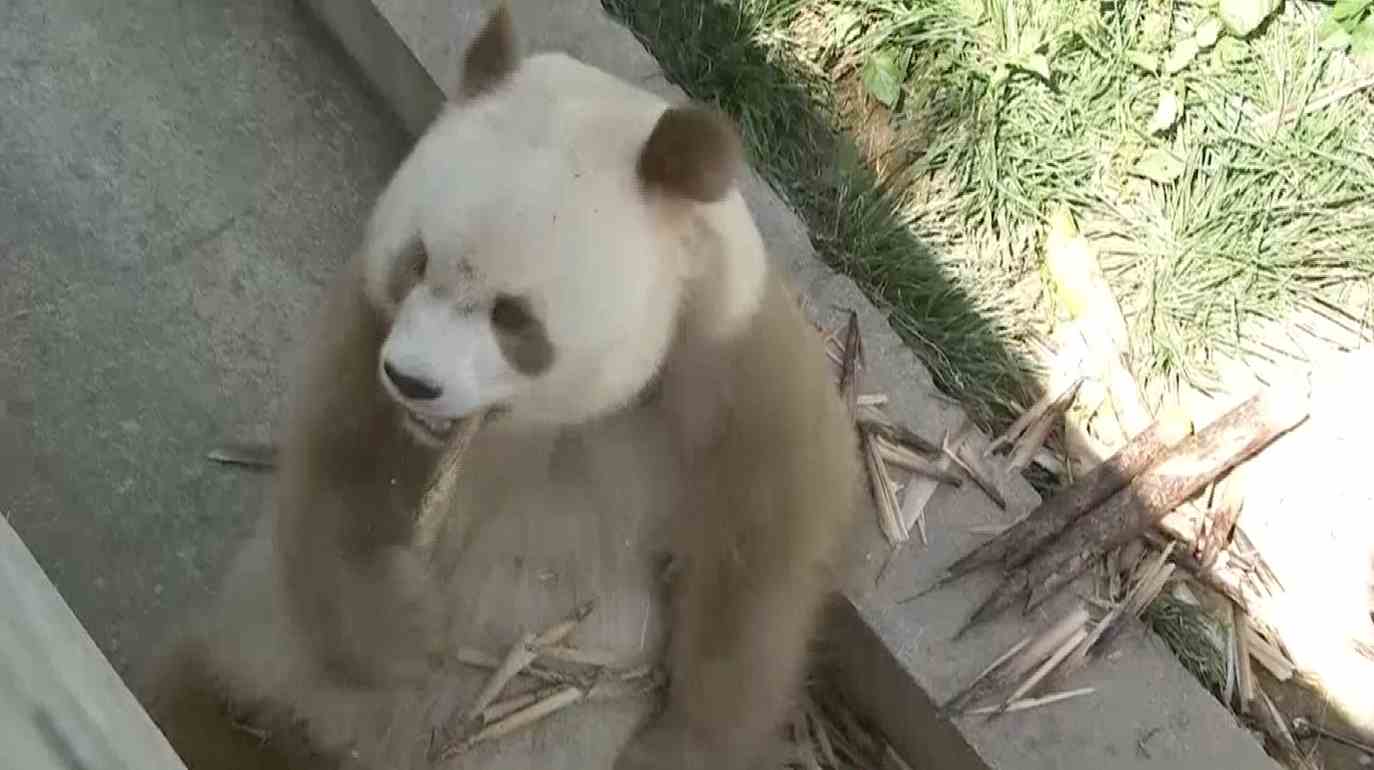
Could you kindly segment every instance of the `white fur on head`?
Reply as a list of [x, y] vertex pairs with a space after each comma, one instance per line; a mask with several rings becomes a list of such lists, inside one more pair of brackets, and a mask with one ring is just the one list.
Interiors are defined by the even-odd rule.
[[[625, 404], [655, 376], [687, 306], [691, 332], [723, 336], [735, 332], [756, 309], [766, 268], [761, 241], [734, 183], [738, 156], [733, 137], [703, 111], [669, 110], [659, 98], [560, 54], [513, 59], [508, 18], [498, 12], [469, 51], [464, 101], [446, 108], [400, 168], [377, 204], [362, 254], [367, 296], [393, 322], [377, 368], [391, 393], [414, 414], [436, 423], [499, 403], [513, 419], [538, 423], [570, 423], [592, 418]], [[541, 336], [543, 347], [518, 348], [507, 324], [492, 323], [495, 304], [514, 300], [532, 324], [521, 333]], [[382, 369], [383, 362], [440, 392], [433, 398], [408, 399]]]

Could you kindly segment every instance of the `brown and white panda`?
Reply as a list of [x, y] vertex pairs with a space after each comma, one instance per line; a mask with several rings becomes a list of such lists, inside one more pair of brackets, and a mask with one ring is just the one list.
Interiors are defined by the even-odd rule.
[[[856, 438], [817, 336], [769, 259], [736, 182], [743, 156], [730, 123], [707, 108], [679, 107], [560, 54], [517, 57], [507, 12], [497, 11], [466, 54], [463, 97], [437, 118], [380, 197], [358, 256], [333, 286], [309, 344], [280, 449], [272, 508], [235, 562], [216, 605], [197, 619], [157, 684], [151, 710], [191, 768], [282, 766], [250, 736], [214, 732], [220, 695], [273, 735], [301, 738], [294, 765], [427, 768], [431, 740], [473, 698], [488, 673], [451, 662], [460, 647], [500, 655], [526, 633], [552, 624], [588, 599], [598, 604], [568, 642], [628, 664], [663, 661], [671, 677], [662, 709], [649, 698], [583, 704], [441, 765], [486, 770], [710, 769], [752, 768], [764, 761], [801, 685], [812, 634], [861, 491]], [[411, 549], [413, 514], [442, 444], [458, 417], [497, 408], [466, 457], [453, 517], [428, 562]], [[664, 552], [680, 567], [666, 595], [657, 576]]]

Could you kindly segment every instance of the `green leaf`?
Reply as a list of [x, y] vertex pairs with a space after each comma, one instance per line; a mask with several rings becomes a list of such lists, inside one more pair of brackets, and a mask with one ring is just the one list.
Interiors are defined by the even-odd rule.
[[1243, 37], [1250, 34], [1278, 9], [1281, 0], [1220, 0], [1217, 8], [1217, 12], [1221, 20], [1232, 34]]
[[1186, 165], [1170, 152], [1159, 148], [1149, 148], [1142, 155], [1133, 168], [1133, 173], [1160, 184], [1166, 184], [1173, 181], [1183, 174]]
[[1364, 11], [1371, 9], [1374, 5], [1370, 0], [1337, 0], [1334, 4], [1331, 10], [1332, 18], [1340, 21], [1355, 20]]
[[890, 109], [894, 108], [900, 96], [903, 74], [899, 68], [898, 57], [892, 49], [881, 49], [870, 54], [862, 70], [862, 82], [869, 93], [881, 103]]
[[1374, 15], [1366, 18], [1355, 30], [1351, 35], [1351, 55], [1358, 57], [1366, 57], [1374, 55]]
[[1353, 35], [1339, 22], [1330, 16], [1321, 23], [1318, 29], [1319, 44], [1323, 49], [1332, 50], [1343, 50], [1351, 44]]

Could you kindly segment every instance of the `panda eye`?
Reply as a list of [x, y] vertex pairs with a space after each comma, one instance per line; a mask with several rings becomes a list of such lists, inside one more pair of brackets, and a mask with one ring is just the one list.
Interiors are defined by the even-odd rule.
[[428, 263], [428, 252], [423, 242], [417, 242], [414, 248], [414, 252], [411, 257], [411, 268], [415, 276], [418, 278], [424, 277]]
[[494, 301], [491, 311], [491, 323], [500, 331], [507, 333], [516, 334], [527, 330], [535, 325], [536, 321], [525, 300], [508, 295], [499, 295]]

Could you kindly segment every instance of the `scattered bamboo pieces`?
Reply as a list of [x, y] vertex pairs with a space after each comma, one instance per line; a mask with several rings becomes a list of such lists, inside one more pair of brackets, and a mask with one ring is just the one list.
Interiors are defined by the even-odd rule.
[[905, 543], [909, 538], [908, 533], [902, 528], [900, 520], [900, 508], [892, 489], [892, 482], [886, 466], [880, 456], [875, 437], [866, 434], [863, 443], [870, 484], [877, 506], [880, 526], [889, 543], [895, 546]]
[[1085, 378], [1079, 377], [1056, 392], [1049, 392], [1017, 419], [1007, 431], [990, 442], [983, 452], [985, 457], [992, 457], [1002, 446], [1013, 445], [1008, 472], [1014, 472], [1027, 466], [1031, 458], [1044, 444], [1054, 425], [1073, 401]]
[[568, 684], [541, 691], [532, 697], [520, 696], [510, 699], [509, 705], [495, 704], [484, 709], [481, 713], [501, 714], [493, 721], [484, 723], [480, 729], [468, 737], [447, 742], [434, 754], [438, 760], [448, 760], [467, 752], [479, 744], [498, 739], [535, 724], [578, 703], [621, 699], [649, 693], [663, 686], [664, 680], [656, 669], [643, 667], [621, 676], [602, 678], [588, 686]]
[[936, 463], [903, 446], [896, 445], [879, 435], [873, 435], [880, 459], [886, 463], [957, 488], [962, 485], [962, 477], [939, 467]]
[[1255, 395], [1203, 429], [1179, 442], [1125, 487], [1080, 521], [1026, 566], [1030, 593], [1028, 609], [1039, 605], [1060, 588], [1084, 573], [1096, 557], [1137, 537], [1218, 476], [1243, 461], [1304, 420], [1309, 414], [1309, 390], [1293, 388], [1272, 388]]
[[878, 409], [871, 407], [860, 407], [857, 421], [860, 428], [866, 432], [879, 436], [890, 443], [902, 447], [927, 455], [937, 455], [941, 452], [939, 446], [908, 428], [891, 421]]
[[[1268, 671], [1277, 681], [1286, 682], [1294, 676], [1295, 666], [1278, 646], [1262, 635], [1248, 615], [1244, 615], [1247, 619], [1245, 630], [1247, 638], [1247, 648], [1251, 657]], [[1243, 610], [1239, 610], [1243, 615]]]
[[1237, 682], [1238, 712], [1243, 715], [1249, 715], [1255, 698], [1256, 685], [1251, 661], [1249, 625], [1246, 614], [1231, 602], [1230, 607], [1232, 618], [1232, 623]]
[[1011, 701], [1005, 705], [997, 707], [991, 706], [972, 709], [965, 713], [972, 715], [986, 715], [990, 717], [1036, 708], [1095, 693], [1095, 687], [1086, 687], [1067, 691], [1063, 691], [1036, 698], [1028, 698]]
[[[911, 430], [888, 419], [879, 408], [889, 400], [885, 394], [858, 395], [859, 379], [864, 366], [864, 347], [856, 313], [850, 310], [847, 317], [842, 348], [837, 355], [831, 348], [838, 344], [835, 334], [825, 334], [827, 353], [839, 366], [839, 389], [854, 418], [860, 433], [864, 463], [877, 510], [880, 528], [892, 548], [875, 578], [880, 582], [915, 528], [923, 544], [929, 542], [924, 509], [935, 489], [927, 480], [958, 487], [964, 479], [925, 456], [940, 451], [933, 443]], [[906, 485], [907, 492], [899, 502], [898, 493], [901, 488], [893, 479], [893, 469], [912, 474]]]
[[[442, 450], [428, 484], [423, 493], [416, 512], [414, 532], [414, 546], [426, 555], [432, 554], [433, 547], [451, 510], [451, 502], [462, 467], [463, 458], [484, 422], [488, 413], [480, 412], [459, 419], [452, 429], [452, 434]], [[456, 516], [466, 519], [465, 512], [457, 511]], [[459, 527], [466, 523], [459, 520]]]
[[991, 714], [989, 718], [994, 718], [1006, 712], [1011, 704], [1021, 699], [1055, 670], [1078, 646], [1090, 634], [1089, 629], [1080, 626], [1069, 638], [1065, 640], [1054, 651], [1031, 675], [1016, 688], [1008, 699]]
[[968, 451], [966, 439], [969, 433], [965, 430], [960, 432], [957, 439], [952, 442], [948, 431], [941, 440], [940, 451], [956, 465], [1002, 510], [1006, 510], [1007, 502], [994, 480], [999, 476], [987, 464], [984, 457], [980, 453]]
[[1026, 431], [1015, 443], [1004, 472], [1008, 474], [1016, 474], [1027, 468], [1038, 453], [1042, 451], [1051, 432], [1073, 402], [1085, 378], [1079, 377], [1067, 390], [1052, 401], [1047, 409]]
[[259, 470], [271, 470], [276, 466], [277, 450], [273, 444], [249, 442], [230, 442], [210, 450], [207, 454], [207, 458], [216, 462]]
[[465, 712], [463, 716], [464, 721], [477, 717], [495, 700], [510, 681], [538, 658], [543, 650], [561, 642], [594, 610], [595, 602], [587, 602], [577, 608], [571, 616], [537, 635], [528, 633], [512, 647], [496, 670], [492, 673], [471, 706]]
[[1206, 509], [1200, 535], [1193, 554], [1194, 558], [1204, 567], [1212, 565], [1229, 543], [1243, 505], [1240, 482], [1236, 475], [1238, 468], [1219, 482], [1218, 489], [1210, 506]]
[[1032, 673], [1064, 646], [1067, 640], [1076, 636], [1089, 620], [1088, 610], [1079, 604], [1037, 636], [1024, 638], [986, 668], [961, 692], [949, 700], [941, 709], [942, 714], [951, 715], [961, 713], [965, 705], [989, 694], [1023, 682], [1024, 677]]
[[1309, 390], [1302, 388], [1272, 388], [1258, 393], [1212, 423], [1161, 452], [1158, 459], [1091, 512], [1076, 519], [1070, 527], [1044, 545], [1034, 557], [1007, 573], [1002, 583], [972, 615], [959, 634], [1024, 600], [1027, 609], [1033, 609], [1080, 575], [1106, 553], [1148, 532], [1175, 508], [1220, 475], [1241, 462], [1305, 419], [1309, 410]]
[[1305, 738], [1318, 736], [1332, 740], [1374, 757], [1374, 744], [1370, 744], [1345, 734], [1317, 725], [1302, 717], [1293, 719], [1292, 733], [1295, 738]]
[[843, 699], [831, 692], [820, 693], [813, 684], [791, 720], [791, 735], [795, 756], [788, 766], [809, 768], [811, 758], [826, 770], [871, 770], [882, 767], [903, 767], [892, 763], [885, 753], [890, 747], [860, 723], [856, 717], [844, 706]]
[[[459, 647], [450, 655], [454, 661], [461, 664], [494, 672], [502, 666], [503, 659], [480, 650], [467, 647]], [[533, 662], [518, 674], [550, 684], [562, 684], [575, 683], [581, 680], [571, 674], [547, 668]]]
[[1254, 710], [1254, 721], [1275, 746], [1278, 759], [1290, 770], [1318, 770], [1316, 763], [1299, 747], [1293, 734], [1290, 730], [1285, 719], [1271, 698], [1261, 687], [1257, 687], [1257, 697], [1260, 703]]
[[1062, 679], [1075, 672], [1086, 664], [1095, 647], [1110, 644], [1122, 627], [1121, 619], [1129, 617], [1138, 617], [1157, 596], [1175, 569], [1167, 560], [1173, 549], [1172, 543], [1151, 560], [1142, 559], [1136, 567], [1133, 585], [1121, 601], [1114, 605], [1062, 664], [1056, 675]]
[[933, 590], [979, 568], [999, 563], [1006, 567], [1020, 567], [1038, 550], [1073, 522], [1118, 491], [1143, 470], [1156, 460], [1171, 446], [1191, 432], [1191, 423], [1180, 410], [1167, 413], [1106, 461], [1042, 503], [1026, 517], [952, 564], [929, 590]]

